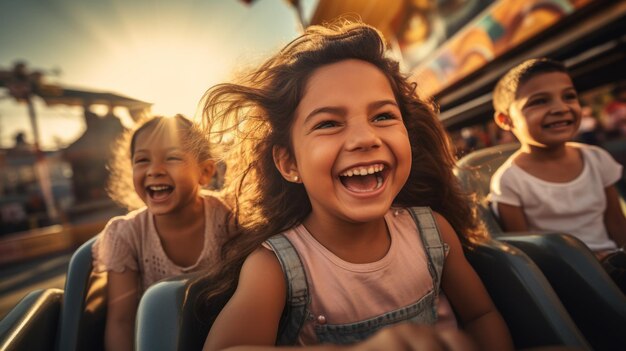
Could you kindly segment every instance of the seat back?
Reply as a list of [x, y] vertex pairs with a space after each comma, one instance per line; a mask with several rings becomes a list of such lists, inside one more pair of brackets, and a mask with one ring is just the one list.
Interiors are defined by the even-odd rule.
[[[203, 272], [195, 272], [166, 279], [148, 288], [142, 297], [138, 307], [136, 323], [135, 348], [137, 351], [160, 350], [198, 350], [202, 348], [211, 325], [199, 319], [196, 312], [196, 303], [200, 291], [204, 286], [199, 280]], [[209, 312], [213, 317], [217, 315], [227, 301], [226, 297], [213, 306]]]
[[546, 278], [532, 260], [522, 252], [514, 247], [494, 240], [490, 240], [474, 246], [465, 247], [465, 254], [468, 260], [478, 274], [508, 326], [517, 349], [554, 345], [564, 345], [583, 350], [590, 350], [591, 348], [563, 306]]
[[97, 236], [86, 242], [77, 249], [70, 260], [65, 285], [65, 291], [60, 318], [57, 349], [65, 351], [96, 350], [104, 350], [104, 331], [106, 320], [106, 307], [107, 303], [106, 292], [106, 273], [97, 273], [93, 271], [92, 247]]
[[524, 251], [539, 267], [548, 279], [564, 305], [590, 344], [597, 350], [614, 350], [623, 348], [626, 343], [626, 297], [613, 282], [590, 250], [578, 239], [570, 235], [555, 233], [550, 234], [515, 236], [507, 236], [500, 239]]
[[478, 207], [479, 215], [484, 222], [491, 236], [496, 237], [500, 235], [503, 231], [497, 219], [492, 213], [487, 200], [487, 196], [490, 190], [490, 184], [491, 178], [497, 169], [515, 152], [519, 149], [520, 143], [509, 143], [483, 149], [473, 152], [458, 160], [455, 173], [463, 188], [476, 194], [479, 202]]
[[18, 351], [22, 350], [37, 351], [50, 351], [54, 350], [55, 341], [63, 293], [60, 289], [51, 288], [49, 289], [32, 291], [23, 298], [0, 322], [0, 350], [7, 351]]

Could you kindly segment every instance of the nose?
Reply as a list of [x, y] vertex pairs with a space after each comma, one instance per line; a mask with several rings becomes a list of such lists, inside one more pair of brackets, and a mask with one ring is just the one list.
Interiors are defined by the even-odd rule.
[[550, 112], [554, 114], [560, 114], [568, 112], [570, 108], [567, 102], [566, 102], [561, 99], [554, 99], [554, 100], [551, 107]]
[[151, 162], [147, 172], [147, 176], [157, 177], [165, 174], [165, 169], [163, 163], [158, 161], [154, 161], [152, 162]]
[[352, 125], [347, 131], [346, 149], [350, 151], [365, 151], [377, 148], [382, 145], [381, 139], [377, 132], [376, 128], [370, 124], [369, 120], [367, 120], [354, 123]]

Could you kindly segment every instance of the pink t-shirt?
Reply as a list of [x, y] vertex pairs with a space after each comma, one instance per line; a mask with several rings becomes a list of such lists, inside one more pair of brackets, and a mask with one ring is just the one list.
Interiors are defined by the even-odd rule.
[[[296, 249], [304, 267], [311, 298], [310, 310], [316, 318], [306, 321], [301, 331], [298, 343], [302, 345], [318, 344], [314, 329], [315, 321], [323, 315], [327, 324], [342, 324], [353, 323], [380, 315], [413, 304], [433, 289], [432, 279], [428, 269], [427, 257], [421, 240], [418, 235], [418, 228], [407, 210], [400, 209], [388, 212], [385, 216], [391, 239], [391, 245], [386, 255], [377, 262], [358, 264], [347, 262], [336, 256], [315, 239], [302, 224], [284, 233]], [[441, 293], [438, 308], [438, 327], [456, 327], [456, 320], [447, 299]]]
[[228, 209], [221, 201], [214, 197], [208, 195], [203, 197], [204, 201], [205, 228], [203, 249], [198, 259], [193, 265], [186, 267], [180, 266], [171, 261], [164, 251], [154, 223], [154, 217], [145, 207], [131, 212], [126, 215], [112, 218], [108, 223], [94, 244], [92, 250], [95, 271], [100, 272], [108, 271], [123, 272], [128, 269], [139, 272], [141, 293], [157, 281], [174, 276], [200, 270], [209, 266], [218, 255], [219, 243], [225, 238]]

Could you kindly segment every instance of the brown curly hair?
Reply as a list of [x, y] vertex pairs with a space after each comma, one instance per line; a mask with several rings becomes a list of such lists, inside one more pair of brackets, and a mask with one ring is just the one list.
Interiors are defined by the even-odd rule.
[[470, 205], [470, 200], [462, 191], [453, 173], [455, 161], [448, 137], [437, 117], [436, 108], [418, 97], [415, 83], [411, 83], [400, 72], [398, 62], [385, 56], [386, 48], [382, 35], [373, 27], [360, 23], [343, 23], [336, 26], [312, 26], [254, 71], [240, 78], [239, 82], [216, 85], [208, 90], [204, 98], [204, 122], [210, 136], [228, 144], [224, 151], [228, 170], [225, 193], [234, 211], [238, 226], [235, 235], [222, 246], [220, 264], [212, 268], [204, 278], [205, 290], [199, 301], [206, 308], [220, 296], [234, 291], [241, 266], [248, 255], [271, 236], [300, 224], [311, 211], [311, 205], [304, 186], [286, 181], [275, 167], [272, 150], [276, 145], [293, 154], [290, 131], [294, 120], [294, 113], [302, 97], [307, 80], [317, 68], [347, 59], [358, 59], [375, 65], [388, 78], [402, 114], [403, 121], [408, 131], [413, 156], [410, 177], [393, 202], [398, 206], [429, 206], [447, 219], [459, 235], [461, 241], [468, 243], [482, 235]]
[[138, 209], [145, 205], [136, 193], [132, 182], [132, 166], [131, 161], [134, 154], [134, 145], [138, 134], [143, 131], [152, 130], [156, 128], [171, 128], [175, 125], [182, 141], [182, 148], [196, 157], [197, 161], [201, 162], [212, 158], [210, 145], [206, 135], [200, 126], [178, 113], [175, 117], [153, 116], [145, 118], [137, 122], [134, 128], [126, 130], [116, 141], [113, 146], [112, 155], [107, 167], [110, 173], [106, 189], [110, 198], [120, 205], [130, 210]]

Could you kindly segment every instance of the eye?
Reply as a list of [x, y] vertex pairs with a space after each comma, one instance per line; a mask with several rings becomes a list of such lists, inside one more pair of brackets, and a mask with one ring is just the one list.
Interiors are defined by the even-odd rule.
[[528, 100], [527, 106], [531, 106], [540, 105], [544, 104], [548, 102], [548, 99], [546, 98], [535, 98], [529, 101]]
[[569, 93], [565, 93], [563, 96], [564, 99], [570, 101], [579, 99], [577, 93], [573, 92], [567, 92]]
[[148, 158], [142, 157], [137, 157], [139, 158], [135, 158], [133, 161], [134, 164], [146, 163], [150, 160]]
[[398, 118], [393, 114], [388, 112], [384, 112], [386, 113], [381, 113], [375, 116], [373, 119], [374, 122], [389, 120], [394, 120]]
[[171, 155], [166, 158], [166, 161], [183, 161], [183, 157], [178, 155]]
[[323, 121], [317, 124], [312, 128], [315, 130], [322, 129], [326, 129], [331, 128], [337, 126], [337, 124], [335, 121], [327, 120], [325, 121]]

